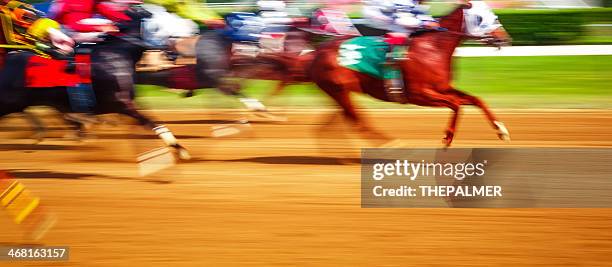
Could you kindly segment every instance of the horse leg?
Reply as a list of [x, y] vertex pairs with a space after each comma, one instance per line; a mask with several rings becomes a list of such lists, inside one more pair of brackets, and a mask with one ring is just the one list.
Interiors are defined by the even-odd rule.
[[493, 113], [485, 103], [479, 98], [461, 91], [451, 87], [453, 93], [461, 99], [461, 105], [472, 105], [476, 106], [482, 110], [489, 121], [491, 125], [497, 132], [498, 138], [504, 141], [510, 141], [510, 134], [508, 130], [502, 121], [498, 121]]
[[153, 131], [166, 145], [175, 149], [180, 160], [190, 160], [191, 156], [187, 149], [178, 143], [178, 141], [172, 132], [164, 125], [158, 125], [145, 116], [134, 108], [129, 106], [125, 106], [119, 110], [119, 113], [130, 117], [136, 120], [138, 124]]
[[222, 37], [217, 33], [213, 31], [204, 31], [200, 36], [196, 42], [196, 58], [197, 78], [202, 84], [215, 88], [222, 93], [236, 97], [249, 111], [262, 112], [266, 112], [267, 108], [257, 99], [247, 97], [240, 92], [242, 86], [237, 82], [228, 80], [232, 75], [232, 71], [230, 68], [229, 53], [226, 49], [226, 44]]
[[39, 143], [43, 141], [46, 135], [46, 129], [44, 123], [35, 115], [27, 111], [24, 111], [23, 114], [25, 118], [31, 125], [33, 127], [34, 133], [32, 136], [33, 139], [35, 139], [35, 143]]
[[77, 141], [81, 140], [87, 136], [87, 130], [85, 126], [86, 122], [85, 121], [79, 113], [65, 113], [62, 117], [67, 124], [71, 126], [74, 130], [75, 136], [75, 140]]
[[425, 94], [421, 95], [422, 98], [418, 105], [432, 106], [437, 107], [448, 107], [454, 112], [450, 120], [444, 137], [443, 142], [446, 147], [450, 147], [454, 138], [459, 117], [460, 113], [460, 109], [461, 103], [454, 94], [444, 94], [431, 89], [422, 90]]
[[[191, 157], [189, 153], [184, 147], [180, 145], [171, 131], [165, 125], [158, 125], [138, 111], [134, 103], [135, 92], [134, 85], [134, 77], [135, 69], [129, 55], [119, 50], [105, 50], [98, 53], [94, 52], [92, 59], [97, 60], [101, 63], [96, 65], [98, 69], [93, 69], [99, 71], [97, 78], [94, 74], [93, 86], [98, 88], [96, 92], [106, 97], [98, 97], [99, 101], [105, 102], [110, 106], [105, 108], [110, 111], [128, 116], [136, 120], [138, 124], [153, 131], [166, 145], [175, 149], [179, 158], [183, 160], [189, 160]], [[105, 88], [112, 88], [113, 92], [102, 93], [102, 90], [108, 90]]]
[[87, 135], [87, 125], [97, 124], [95, 116], [82, 113], [75, 113], [69, 105], [67, 102], [65, 105], [57, 104], [51, 106], [63, 115], [61, 116], [65, 123], [72, 127], [72, 129], [74, 132], [74, 138], [76, 141], [80, 141], [84, 139]]
[[450, 120], [449, 121], [449, 125], [447, 129], [445, 139], [444, 137], [443, 141], [446, 147], [450, 147], [454, 138], [455, 133], [459, 118], [460, 112], [460, 105], [456, 105], [451, 104], [449, 107], [453, 111], [453, 115], [452, 115]]
[[113, 101], [112, 101], [116, 106], [113, 110], [118, 113], [135, 119], [139, 125], [153, 131], [166, 145], [175, 149], [179, 158], [183, 160], [189, 160], [191, 157], [188, 151], [184, 147], [180, 145], [171, 131], [165, 125], [158, 125], [137, 110], [134, 104], [134, 90], [133, 85], [132, 70], [126, 69], [121, 69], [125, 66], [117, 66], [113, 74], [113, 78], [118, 87], [118, 91], [114, 92]]
[[75, 113], [69, 109], [61, 109], [56, 107], [59, 112], [63, 114], [62, 118], [64, 121], [66, 123], [73, 128], [75, 134], [76, 140], [82, 140], [87, 137], [91, 135], [90, 130], [93, 125], [97, 125], [106, 124], [113, 126], [118, 125], [114, 122], [110, 121], [96, 117], [95, 114]]
[[287, 78], [282, 78], [278, 83], [274, 89], [268, 96], [268, 98], [278, 96], [285, 88], [288, 84], [289, 83]]
[[362, 120], [358, 114], [355, 106], [351, 100], [350, 95], [351, 90], [346, 89], [342, 85], [331, 90], [324, 89], [342, 108], [344, 117], [350, 121], [358, 130], [360, 134], [364, 135], [368, 140], [383, 140], [387, 141], [391, 139], [382, 133], [375, 130], [368, 124]]

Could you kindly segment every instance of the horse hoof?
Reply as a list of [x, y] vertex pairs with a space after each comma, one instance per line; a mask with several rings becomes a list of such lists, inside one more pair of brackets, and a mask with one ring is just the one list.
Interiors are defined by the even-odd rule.
[[46, 133], [44, 132], [38, 132], [34, 134], [30, 137], [35, 141], [33, 142], [36, 146], [36, 144], [39, 144], [43, 142], [46, 136]]
[[83, 142], [86, 136], [86, 134], [81, 131], [77, 130], [77, 131], [72, 132], [64, 135], [63, 138], [66, 140], [79, 143]]
[[446, 135], [442, 140], [443, 144], [444, 144], [445, 148], [449, 148], [450, 147], [452, 143], [454, 138], [454, 133], [447, 130]]
[[249, 121], [245, 119], [241, 119], [236, 121], [212, 127], [212, 136], [216, 138], [234, 136], [238, 135], [244, 132], [248, 132], [252, 130], [251, 125]]
[[511, 140], [509, 131], [508, 130], [502, 122], [496, 121], [494, 123], [497, 129], [497, 134], [499, 139], [504, 141], [508, 142]]
[[262, 103], [258, 100], [253, 98], [241, 98], [243, 99], [239, 99], [245, 106], [249, 111], [256, 112], [265, 112], [267, 111], [267, 107]]
[[452, 142], [452, 140], [447, 138], [448, 137], [444, 137], [442, 140], [442, 142], [444, 146], [444, 148], [449, 148], [451, 146]]
[[177, 149], [177, 155], [180, 160], [187, 161], [192, 159], [191, 155], [190, 154], [187, 149], [183, 148], [184, 147], [180, 147], [178, 148]]

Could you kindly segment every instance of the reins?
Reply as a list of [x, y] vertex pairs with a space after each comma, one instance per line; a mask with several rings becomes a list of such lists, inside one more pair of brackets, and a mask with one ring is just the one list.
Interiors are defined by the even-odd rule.
[[454, 31], [444, 30], [442, 31], [438, 30], [437, 32], [443, 33], [447, 33], [453, 35], [461, 36], [466, 38], [469, 39], [484, 39], [489, 38], [491, 37], [485, 36], [477, 36], [465, 33], [465, 32]]

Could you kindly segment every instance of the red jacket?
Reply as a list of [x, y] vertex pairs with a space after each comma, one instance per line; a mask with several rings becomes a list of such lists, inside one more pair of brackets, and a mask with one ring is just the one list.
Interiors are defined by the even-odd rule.
[[81, 32], [93, 32], [100, 31], [98, 25], [89, 25], [80, 23], [81, 20], [85, 19], [92, 18], [96, 15], [100, 15], [114, 22], [121, 22], [128, 21], [131, 19], [124, 13], [125, 7], [106, 1], [92, 0], [56, 0], [51, 8], [55, 20], [74, 31]]

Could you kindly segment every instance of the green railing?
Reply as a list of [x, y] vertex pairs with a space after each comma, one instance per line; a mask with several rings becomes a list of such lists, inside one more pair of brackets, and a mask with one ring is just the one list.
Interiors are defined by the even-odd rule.
[[612, 8], [596, 8], [592, 9], [575, 9], [553, 10], [496, 10], [496, 13], [499, 17], [502, 23], [513, 38], [513, 44], [518, 45], [542, 45], [575, 44], [612, 43]]

